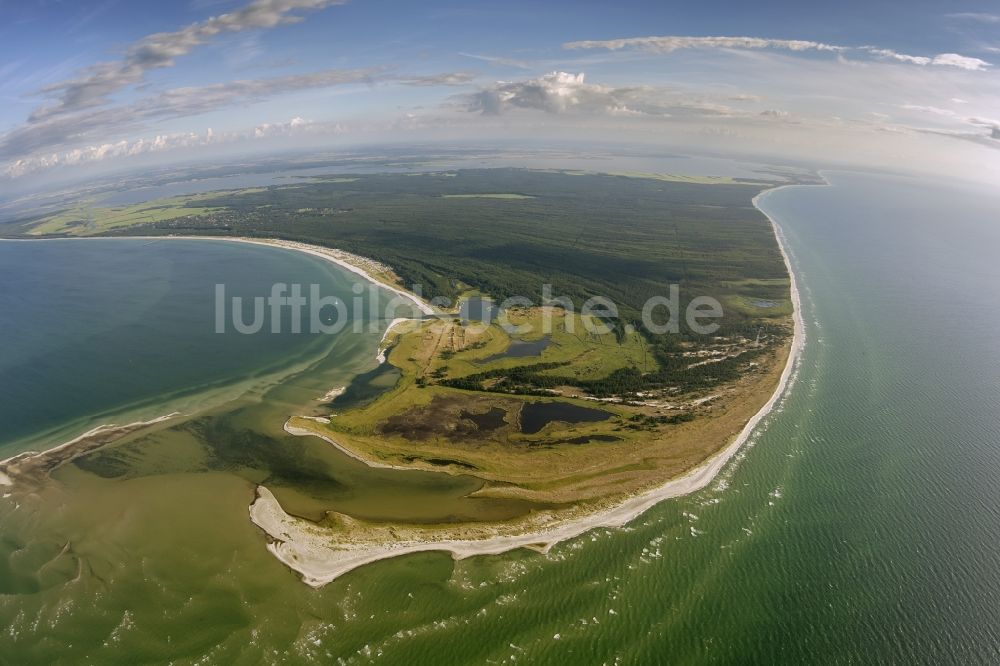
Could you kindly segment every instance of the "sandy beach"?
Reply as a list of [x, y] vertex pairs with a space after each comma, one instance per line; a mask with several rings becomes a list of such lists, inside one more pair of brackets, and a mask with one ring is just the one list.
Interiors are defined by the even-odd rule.
[[[238, 238], [203, 236], [170, 236], [166, 238], [203, 239], [222, 240], [280, 247], [294, 250], [322, 258], [383, 288], [411, 302], [425, 315], [435, 315], [435, 310], [429, 303], [412, 292], [390, 284], [380, 279], [374, 274], [378, 269], [389, 270], [389, 267], [382, 266], [373, 260], [336, 249], [327, 248], [298, 242], [273, 239]], [[389, 326], [391, 327], [401, 320], [396, 320]]]
[[0, 461], [0, 485], [13, 485], [15, 479], [28, 478], [39, 478], [56, 467], [83, 454], [97, 449], [120, 437], [139, 429], [167, 421], [179, 415], [179, 411], [144, 421], [138, 421], [123, 425], [111, 424], [100, 425], [70, 440], [41, 452], [29, 451], [20, 453]]
[[[389, 283], [378, 277], [375, 273], [391, 271], [390, 267], [385, 266], [372, 259], [333, 248], [328, 248], [299, 242], [276, 239], [218, 236], [167, 235], [165, 236], [130, 236], [122, 237], [92, 236], [59, 238], [55, 240], [74, 240], [78, 241], [95, 240], [148, 240], [152, 241], [171, 240], [206, 240], [235, 242], [276, 247], [297, 251], [324, 259], [385, 289], [412, 303], [424, 315], [433, 315], [437, 312], [431, 304], [414, 293]], [[44, 238], [15, 238], [1, 240], [15, 242], [44, 242], [54, 239]]]
[[391, 321], [386, 328], [380, 341], [376, 358], [379, 364], [385, 363], [388, 349], [386, 343], [391, 333], [396, 327], [404, 322], [411, 321], [420, 321], [412, 318], [396, 318]]
[[[794, 271], [780, 227], [769, 217], [790, 278], [790, 293], [793, 304], [793, 338], [790, 351], [778, 384], [767, 403], [750, 419], [731, 443], [700, 466], [653, 489], [633, 496], [618, 504], [582, 515], [548, 513], [533, 515], [525, 520], [483, 529], [489, 533], [470, 538], [453, 538], [447, 528], [426, 530], [407, 536], [394, 532], [383, 540], [337, 542], [331, 532], [287, 514], [270, 492], [263, 486], [258, 487], [257, 498], [250, 506], [250, 519], [270, 536], [268, 549], [280, 560], [301, 575], [304, 582], [315, 587], [319, 587], [356, 568], [382, 559], [423, 551], [447, 551], [456, 559], [480, 555], [497, 554], [524, 547], [545, 551], [555, 544], [581, 535], [595, 528], [612, 528], [624, 526], [661, 501], [695, 492], [707, 486], [739, 450], [762, 420], [769, 414], [792, 384], [805, 339], [800, 296]], [[285, 425], [289, 434], [318, 436], [313, 432]], [[324, 437], [329, 442], [352, 457], [358, 458]], [[752, 200], [756, 208], [759, 195]]]
[[[339, 451], [347, 456], [359, 461], [372, 468], [393, 469], [407, 471], [412, 471], [412, 468], [387, 464], [369, 460], [360, 456], [356, 453], [341, 445], [331, 438], [317, 433], [315, 431], [293, 425], [290, 420], [285, 422], [282, 430], [294, 436], [315, 436], [330, 444]], [[307, 418], [305, 417], [296, 417], [299, 418]]]

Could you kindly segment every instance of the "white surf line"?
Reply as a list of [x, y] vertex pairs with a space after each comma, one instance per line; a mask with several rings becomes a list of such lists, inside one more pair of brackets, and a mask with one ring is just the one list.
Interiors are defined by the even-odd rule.
[[[19, 453], [0, 461], [0, 468], [5, 468], [10, 464], [21, 460], [46, 456], [72, 446], [84, 440], [107, 432], [120, 429], [131, 429], [149, 426], [169, 420], [181, 414], [180, 412], [174, 412], [145, 421], [138, 421], [122, 425], [114, 424], [102, 424], [91, 429], [70, 440], [40, 452], [36, 451], [27, 451]], [[0, 471], [0, 485], [12, 485], [12, 481], [8, 475]]]
[[[480, 555], [498, 554], [525, 547], [537, 548], [544, 552], [559, 542], [574, 538], [596, 528], [619, 528], [632, 521], [660, 502], [695, 492], [707, 487], [743, 445], [764, 418], [770, 413], [792, 384], [805, 342], [805, 333], [800, 294], [784, 236], [778, 224], [758, 206], [759, 197], [769, 190], [754, 197], [753, 204], [770, 221], [790, 279], [790, 294], [793, 304], [793, 341], [778, 384], [767, 403], [753, 416], [730, 444], [700, 466], [651, 490], [636, 495], [611, 508], [588, 516], [567, 519], [549, 515], [547, 524], [522, 534], [488, 536], [483, 538], [397, 541], [383, 544], [331, 543], [331, 536], [311, 523], [288, 515], [266, 487], [258, 486], [258, 497], [249, 507], [251, 520], [273, 539], [267, 547], [274, 556], [302, 576], [303, 581], [313, 587], [321, 587], [347, 572], [369, 563], [406, 554], [429, 551], [447, 551], [456, 559]], [[289, 433], [319, 436], [356, 459], [362, 459], [331, 440], [304, 429], [285, 427]]]

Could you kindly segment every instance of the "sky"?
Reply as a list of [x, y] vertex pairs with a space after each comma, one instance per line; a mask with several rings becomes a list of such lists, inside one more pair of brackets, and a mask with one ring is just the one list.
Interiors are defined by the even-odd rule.
[[1000, 2], [863, 1], [817, 2], [589, 2], [322, 0], [193, 0], [149, 3], [118, 0], [0, 0], [0, 188], [16, 189], [54, 172], [75, 172], [240, 153], [260, 154], [291, 149], [399, 142], [586, 140], [886, 168], [893, 165], [987, 182], [1000, 181]]

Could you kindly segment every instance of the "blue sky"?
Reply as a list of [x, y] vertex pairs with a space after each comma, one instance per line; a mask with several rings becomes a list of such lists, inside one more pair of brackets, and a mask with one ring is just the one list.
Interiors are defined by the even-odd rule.
[[992, 171], [1000, 114], [1000, 5], [983, 2], [696, 2], [391, 2], [387, 0], [191, 0], [187, 2], [0, 2], [0, 173], [6, 179], [26, 179], [49, 170], [144, 159], [181, 160], [188, 154], [216, 148], [258, 150], [358, 142], [537, 137], [593, 138], [739, 150], [879, 163], [903, 157], [954, 172], [963, 165]]

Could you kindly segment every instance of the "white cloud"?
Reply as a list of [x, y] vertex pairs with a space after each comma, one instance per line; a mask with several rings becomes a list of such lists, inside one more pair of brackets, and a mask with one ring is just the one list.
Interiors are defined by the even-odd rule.
[[432, 87], [435, 86], [453, 86], [464, 85], [471, 82], [476, 76], [473, 72], [449, 72], [440, 74], [402, 77], [399, 82], [407, 85]]
[[297, 116], [284, 123], [264, 123], [254, 128], [253, 133], [253, 138], [262, 138], [278, 136], [286, 136], [303, 130], [313, 124]]
[[945, 53], [934, 56], [930, 64], [935, 65], [957, 67], [963, 69], [977, 71], [983, 71], [992, 64], [978, 58], [968, 57], [953, 53]]
[[24, 158], [12, 162], [6, 166], [3, 173], [8, 177], [18, 177], [44, 169], [60, 166], [70, 166], [84, 164], [114, 158], [134, 156], [184, 147], [189, 147], [216, 142], [220, 139], [209, 128], [204, 135], [191, 132], [159, 135], [134, 141], [122, 140], [115, 142], [94, 145]]
[[971, 117], [966, 120], [970, 124], [989, 129], [995, 130], [1000, 129], [1000, 120], [991, 118], [975, 117]]
[[965, 20], [969, 20], [977, 22], [991, 24], [1000, 23], [1000, 15], [996, 14], [971, 12], [961, 12], [946, 15], [950, 18]]
[[58, 97], [55, 104], [36, 109], [29, 120], [35, 122], [56, 116], [107, 104], [109, 95], [122, 89], [143, 82], [146, 71], [173, 66], [175, 58], [185, 55], [220, 34], [272, 28], [278, 25], [297, 22], [302, 18], [292, 12], [317, 9], [340, 3], [344, 0], [256, 0], [234, 11], [191, 24], [177, 31], [150, 34], [126, 47], [124, 57], [120, 60], [98, 63], [83, 70], [74, 78], [47, 86], [40, 92]]
[[670, 53], [677, 50], [695, 48], [719, 48], [760, 49], [771, 48], [798, 51], [816, 50], [821, 51], [840, 51], [846, 48], [813, 41], [772, 39], [752, 37], [731, 37], [652, 36], [599, 41], [593, 40], [569, 42], [563, 45], [566, 49], [592, 49], [596, 48], [614, 50], [636, 48], [658, 53]]
[[133, 103], [54, 116], [41, 121], [29, 122], [0, 136], [0, 159], [15, 159], [34, 153], [60, 147], [69, 144], [101, 140], [124, 131], [141, 129], [145, 121], [194, 116], [233, 105], [256, 102], [278, 95], [302, 90], [322, 88], [369, 81], [380, 72], [376, 69], [358, 70], [331, 69], [313, 73], [251, 80], [240, 80], [204, 86], [176, 88], [141, 99]]
[[478, 60], [486, 62], [492, 65], [505, 66], [523, 69], [531, 69], [531, 64], [526, 61], [503, 57], [476, 54], [464, 52], [460, 52], [459, 55], [464, 57]]
[[900, 108], [911, 111], [915, 111], [949, 118], [954, 118], [959, 117], [957, 113], [949, 109], [942, 108], [929, 105], [904, 104], [899, 106]]
[[336, 134], [342, 131], [339, 125], [330, 126], [295, 117], [286, 122], [262, 123], [250, 130], [219, 133], [208, 127], [203, 133], [187, 132], [154, 135], [133, 140], [120, 140], [33, 156], [13, 161], [5, 167], [3, 174], [8, 177], [18, 177], [44, 169], [60, 166], [72, 166], [96, 162], [114, 158], [133, 157], [185, 148], [192, 148], [215, 144], [231, 143], [255, 139], [265, 139], [294, 136], [315, 131], [327, 134]]
[[924, 66], [929, 65], [933, 63], [933, 58], [922, 56], [915, 56], [899, 53], [892, 50], [872, 47], [866, 47], [861, 49], [873, 55], [901, 62]]
[[587, 83], [583, 73], [576, 74], [555, 71], [534, 79], [501, 82], [471, 94], [460, 96], [466, 110], [480, 112], [485, 115], [497, 115], [517, 109], [537, 110], [557, 114], [572, 113], [598, 115], [629, 116], [724, 115], [735, 113], [734, 109], [714, 99], [648, 86], [616, 87]]
[[[260, 79], [240, 80], [203, 86], [175, 88], [143, 98], [131, 103], [78, 111], [72, 114], [58, 115], [39, 121], [26, 123], [0, 135], [0, 160], [11, 160], [10, 164], [45, 162], [53, 154], [68, 154], [82, 144], [90, 144], [88, 152], [109, 144], [107, 139], [127, 133], [135, 134], [151, 131], [149, 125], [162, 121], [196, 116], [232, 106], [256, 103], [281, 95], [307, 90], [378, 81], [417, 86], [454, 86], [467, 84], [474, 76], [465, 72], [451, 72], [419, 76], [387, 74], [379, 68], [353, 70], [332, 69], [317, 72]], [[278, 131], [275, 126], [262, 129], [266, 134]], [[16, 167], [13, 171], [22, 172], [22, 167]]]
[[945, 53], [934, 56], [917, 56], [900, 53], [890, 49], [868, 46], [846, 46], [806, 40], [793, 40], [738, 36], [712, 36], [706, 37], [684, 36], [649, 36], [609, 40], [574, 41], [562, 45], [567, 49], [604, 49], [611, 50], [634, 49], [657, 53], [670, 53], [683, 49], [739, 49], [744, 50], [773, 49], [797, 52], [811, 51], [836, 53], [842, 55], [851, 52], [864, 53], [900, 62], [923, 66], [931, 65], [955, 67], [968, 70], [983, 70], [991, 65], [986, 61], [953, 53]]
[[[935, 116], [949, 120], [956, 124], [966, 128], [957, 130], [950, 130], [945, 134], [950, 134], [965, 138], [972, 137], [979, 137], [983, 136], [983, 130], [987, 130], [993, 138], [1000, 138], [1000, 120], [977, 116], [967, 116], [949, 109], [928, 105], [904, 104], [899, 107], [905, 110]], [[975, 128], [973, 133], [969, 133], [968, 126]], [[922, 131], [929, 131], [925, 128], [918, 128]]]

